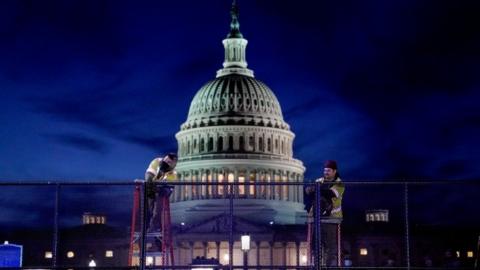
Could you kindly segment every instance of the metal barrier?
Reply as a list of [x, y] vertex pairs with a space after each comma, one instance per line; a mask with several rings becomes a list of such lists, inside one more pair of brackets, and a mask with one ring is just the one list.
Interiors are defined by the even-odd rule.
[[[298, 265], [299, 258], [297, 253], [297, 265], [259, 265], [258, 260], [256, 265], [235, 265], [233, 261], [234, 249], [234, 228], [235, 202], [244, 199], [236, 197], [235, 186], [246, 185], [245, 183], [222, 183], [221, 185], [227, 187], [227, 192], [225, 198], [228, 202], [228, 216], [229, 220], [228, 241], [228, 265], [217, 265], [214, 269], [449, 269], [449, 266], [438, 267], [430, 266], [421, 267], [417, 265], [412, 265], [411, 204], [411, 193], [416, 192], [415, 188], [450, 186], [463, 187], [467, 190], [480, 190], [480, 183], [476, 181], [441, 181], [344, 181], [347, 191], [345, 198], [349, 197], [349, 188], [360, 187], [393, 187], [396, 191], [400, 190], [402, 195], [403, 221], [403, 235], [404, 247], [403, 254], [404, 264], [397, 266], [358, 266], [328, 267], [321, 262], [321, 256], [314, 256], [314, 263], [303, 266]], [[90, 188], [97, 187], [122, 187], [131, 188], [133, 194], [133, 187], [140, 185], [144, 193], [140, 205], [143, 215], [142, 222], [146, 214], [146, 198], [145, 194], [146, 188], [144, 182], [123, 181], [91, 182], [29, 182], [17, 181], [15, 182], [0, 182], [3, 190], [7, 187], [21, 188], [46, 187], [54, 188], [53, 225], [51, 266], [26, 266], [14, 269], [89, 269], [93, 267], [79, 267], [75, 265], [69, 266], [59, 265], [59, 242], [60, 210], [62, 202], [61, 195], [65, 188], [76, 187], [86, 187]], [[308, 184], [283, 182], [281, 183], [247, 183], [256, 187], [261, 186], [295, 186], [302, 189], [306, 186], [315, 186], [315, 204], [319, 206], [315, 208], [314, 223], [315, 238], [314, 243], [322, 243], [321, 234], [320, 207], [321, 203], [320, 196], [320, 183], [312, 183]], [[146, 243], [145, 239], [146, 229], [146, 223], [141, 222], [141, 241], [139, 261], [139, 266], [95, 267], [98, 269], [194, 269], [193, 265], [179, 265], [164, 267], [152, 267], [146, 266]], [[473, 254], [468, 253], [469, 260], [468, 265], [452, 265], [450, 269], [474, 269], [474, 263], [478, 263], [478, 246], [476, 250], [472, 250]], [[219, 183], [191, 182], [173, 182], [169, 185], [181, 187], [186, 186], [219, 186]], [[314, 244], [314, 254], [321, 254], [320, 245]], [[476, 205], [480, 205], [480, 200], [477, 198]], [[4, 208], [7, 206], [0, 203], [0, 207]], [[2, 203], [11, 203], [8, 201], [0, 201]], [[454, 196], [462, 195], [455, 192]], [[476, 230], [477, 236], [480, 232]], [[380, 195], [378, 200], [382, 199]], [[476, 208], [472, 205], [472, 209]]]

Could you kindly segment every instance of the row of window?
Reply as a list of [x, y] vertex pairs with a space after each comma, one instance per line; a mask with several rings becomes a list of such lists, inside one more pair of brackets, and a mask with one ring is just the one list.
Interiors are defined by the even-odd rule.
[[207, 183], [217, 182], [221, 185], [189, 186], [184, 186], [176, 190], [172, 200], [176, 201], [180, 201], [192, 199], [199, 199], [222, 198], [228, 194], [228, 186], [220, 184], [225, 184], [237, 182], [245, 185], [238, 185], [234, 187], [234, 191], [235, 197], [242, 198], [242, 197], [260, 199], [296, 201], [302, 200], [301, 195], [301, 188], [292, 186], [283, 185], [273, 186], [261, 185], [255, 186], [254, 183], [267, 183], [274, 182], [279, 183], [294, 182], [298, 182], [302, 180], [302, 175], [290, 172], [276, 172], [272, 174], [266, 171], [248, 171], [237, 171], [237, 181], [235, 181], [235, 173], [226, 171], [222, 169], [219, 171], [207, 170], [201, 173], [197, 171], [185, 172], [179, 172], [178, 176], [180, 180]]
[[368, 213], [370, 214], [366, 214], [366, 221], [369, 222], [381, 221], [382, 222], [388, 222], [389, 220], [388, 213]]
[[[221, 264], [227, 265], [231, 259], [234, 265], [241, 265], [245, 263], [249, 265], [258, 265], [269, 266], [274, 262], [280, 265], [284, 264], [290, 266], [295, 266], [299, 263], [302, 267], [307, 265], [307, 258], [308, 246], [307, 242], [302, 242], [296, 245], [294, 242], [280, 243], [282, 242], [269, 243], [268, 241], [250, 242], [250, 246], [248, 250], [242, 250], [241, 242], [235, 241], [233, 245], [233, 253], [229, 255], [229, 246], [227, 241], [220, 242], [196, 242], [192, 245], [182, 242], [178, 248], [178, 253], [175, 258], [179, 265], [186, 265], [191, 263], [193, 258], [201, 257], [217, 259]], [[160, 265], [161, 261], [159, 256], [151, 256], [151, 259], [147, 259], [147, 265]], [[138, 265], [139, 261], [137, 255], [132, 259], [133, 265]], [[243, 262], [244, 252], [248, 252], [248, 261]]]
[[216, 139], [216, 142], [212, 136], [206, 140], [202, 138], [198, 141], [195, 139], [180, 143], [180, 153], [183, 155], [187, 155], [199, 153], [230, 151], [235, 150], [241, 152], [247, 151], [258, 152], [265, 152], [277, 154], [291, 154], [290, 141], [268, 138], [258, 137], [256, 140], [253, 135], [248, 137], [248, 142], [245, 141], [245, 137], [243, 136], [238, 137], [238, 147], [234, 143], [234, 136], [230, 135], [225, 138], [221, 136]]
[[225, 54], [226, 61], [245, 61], [245, 57], [244, 53], [245, 47], [240, 45], [241, 46], [237, 45], [238, 46], [230, 46], [227, 48], [226, 49], [226, 56]]
[[[51, 259], [53, 258], [53, 254], [52, 251], [46, 251], [44, 257], [47, 259]], [[112, 258], [114, 255], [112, 250], [106, 250], [105, 253], [105, 257], [110, 258]], [[73, 251], [69, 251], [66, 253], [66, 257], [71, 259], [75, 257], [75, 253]]]
[[[228, 96], [230, 97], [225, 96], [221, 97], [216, 97], [220, 100], [220, 104], [207, 104], [208, 101], [204, 101], [198, 104], [195, 108], [197, 112], [204, 113], [208, 113], [211, 109], [218, 110], [220, 105], [220, 109], [225, 110], [227, 105], [232, 109], [236, 107], [239, 108], [245, 107], [245, 109], [249, 110], [251, 103], [249, 98], [245, 98], [245, 104], [243, 104], [243, 100], [239, 94], [236, 98], [232, 95]], [[253, 109], [265, 111], [269, 113], [278, 113], [275, 109], [274, 104], [268, 101], [264, 102], [261, 98], [259, 103], [256, 99], [252, 99]], [[273, 127], [272, 121], [265, 124], [264, 120], [257, 123], [260, 126], [268, 126]], [[218, 124], [226, 123], [235, 124], [235, 120], [231, 119], [225, 121], [221, 120], [222, 122]], [[255, 125], [255, 122], [250, 121], [251, 124]], [[276, 123], [275, 127], [279, 127], [280, 125]], [[255, 108], [259, 105], [260, 103], [260, 108]], [[203, 122], [198, 125], [201, 127]], [[192, 127], [196, 127], [194, 123]], [[235, 99], [237, 102], [235, 105]], [[242, 122], [245, 123], [245, 121]]]
[[[288, 129], [286, 124], [275, 122], [268, 121], [268, 122], [262, 121], [264, 120], [256, 121], [252, 120], [248, 121], [244, 119], [237, 120], [231, 119], [225, 120], [219, 119], [214, 121], [210, 120], [207, 122], [199, 121], [201, 122], [194, 121], [190, 121], [182, 126], [182, 130], [200, 127], [216, 126], [229, 125], [247, 125], [252, 126], [267, 127], [281, 129]], [[256, 106], [256, 100], [254, 100], [255, 104]], [[263, 100], [261, 103], [263, 107]]]
[[105, 224], [106, 222], [106, 218], [103, 216], [98, 216], [84, 215], [83, 218], [83, 224]]
[[[367, 256], [368, 254], [368, 249], [366, 248], [360, 248], [359, 252], [361, 256]], [[469, 258], [473, 258], [474, 256], [474, 252], [472, 251], [467, 251], [466, 253], [466, 257]], [[461, 253], [460, 251], [456, 251], [456, 257], [459, 258], [461, 257]]]

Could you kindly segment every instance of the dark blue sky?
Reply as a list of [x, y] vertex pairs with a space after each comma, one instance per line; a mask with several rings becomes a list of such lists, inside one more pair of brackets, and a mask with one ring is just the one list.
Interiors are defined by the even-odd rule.
[[[241, 31], [248, 41], [247, 59], [257, 78], [271, 87], [281, 103], [285, 119], [296, 134], [294, 153], [307, 167], [306, 178], [318, 178], [324, 159], [338, 159], [343, 177], [349, 179], [476, 179], [480, 178], [480, 112], [478, 102], [480, 95], [480, 22], [478, 1], [291, 1], [239, 0]], [[230, 1], [0, 1], [0, 180], [96, 180], [131, 179], [142, 177], [146, 166], [153, 157], [167, 151], [176, 151], [175, 133], [186, 119], [190, 101], [203, 84], [214, 77], [223, 60], [222, 40], [228, 34]]]

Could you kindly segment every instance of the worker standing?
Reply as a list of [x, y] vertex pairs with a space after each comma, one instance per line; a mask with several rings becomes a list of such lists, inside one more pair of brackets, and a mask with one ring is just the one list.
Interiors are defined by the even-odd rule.
[[165, 156], [156, 158], [151, 161], [145, 173], [146, 187], [147, 205], [148, 209], [147, 218], [147, 226], [148, 224], [147, 232], [152, 232], [159, 231], [161, 227], [161, 217], [160, 212], [162, 208], [162, 197], [171, 195], [173, 187], [166, 185], [167, 181], [172, 181], [176, 179], [176, 174], [174, 170], [178, 159], [176, 153], [170, 153]]
[[[320, 217], [321, 234], [320, 253], [321, 264], [329, 266], [339, 266], [340, 256], [340, 225], [343, 219], [342, 200], [345, 187], [340, 178], [336, 161], [331, 160], [327, 160], [324, 164], [323, 176], [315, 181], [316, 183], [320, 183]], [[311, 222], [313, 221], [315, 202], [314, 196], [315, 192], [313, 185], [306, 189], [306, 195], [310, 198], [309, 202], [306, 206]], [[318, 254], [313, 254], [315, 258]], [[312, 252], [314, 249], [312, 246]], [[313, 245], [314, 241], [311, 242]]]

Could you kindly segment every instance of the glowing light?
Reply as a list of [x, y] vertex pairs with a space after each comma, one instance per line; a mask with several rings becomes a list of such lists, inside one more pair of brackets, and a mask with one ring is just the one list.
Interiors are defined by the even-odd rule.
[[45, 254], [45, 258], [49, 259], [54, 257], [53, 256], [53, 255], [51, 251], [46, 251]]
[[94, 260], [93, 259], [89, 262], [88, 266], [91, 267], [96, 267], [96, 264]]
[[360, 255], [364, 256], [368, 255], [368, 250], [365, 248], [361, 248], [360, 251]]
[[468, 251], [467, 254], [468, 259], [469, 258], [473, 258], [474, 254], [473, 255], [473, 251]]
[[223, 257], [224, 262], [227, 263], [229, 262], [229, 254], [224, 254]]
[[75, 255], [73, 251], [68, 251], [67, 254], [67, 258], [73, 258]]
[[241, 250], [246, 251], [250, 250], [250, 235], [242, 235], [241, 238]]

